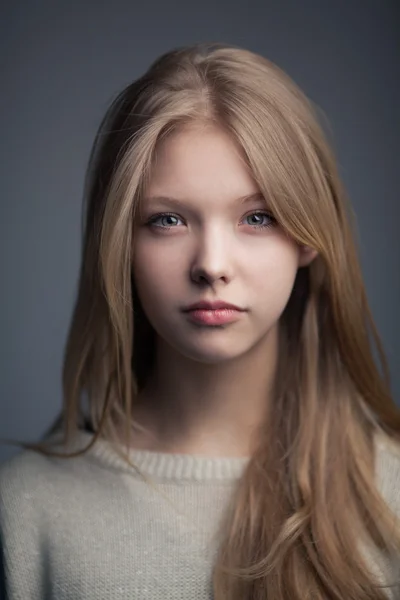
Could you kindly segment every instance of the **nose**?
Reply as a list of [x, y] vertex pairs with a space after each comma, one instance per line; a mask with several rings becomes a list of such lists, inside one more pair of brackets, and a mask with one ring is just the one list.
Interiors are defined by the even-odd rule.
[[220, 232], [215, 231], [214, 235], [203, 236], [195, 245], [193, 258], [191, 264], [191, 279], [198, 283], [206, 281], [210, 284], [222, 279], [226, 283], [230, 281], [233, 275], [232, 268], [232, 251]]

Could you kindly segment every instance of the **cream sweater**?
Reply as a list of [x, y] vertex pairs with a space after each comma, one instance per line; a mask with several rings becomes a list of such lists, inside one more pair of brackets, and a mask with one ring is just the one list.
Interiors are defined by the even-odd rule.
[[[72, 459], [53, 459], [28, 451], [21, 452], [0, 466], [0, 529], [3, 566], [3, 595], [9, 600], [179, 600], [208, 600], [212, 599], [211, 574], [218, 541], [213, 537], [236, 483], [247, 463], [247, 458], [211, 458], [200, 456], [166, 454], [134, 450], [131, 456], [140, 469], [157, 481], [172, 503], [151, 487], [118, 456], [110, 443], [102, 440], [84, 456]], [[380, 435], [377, 439], [377, 482], [389, 504], [400, 517], [400, 450]], [[381, 555], [368, 554], [372, 569], [385, 584], [392, 578], [400, 579], [400, 558], [390, 565]], [[93, 434], [82, 431], [75, 439], [72, 449], [86, 445]], [[400, 586], [387, 591], [388, 598], [400, 598]]]

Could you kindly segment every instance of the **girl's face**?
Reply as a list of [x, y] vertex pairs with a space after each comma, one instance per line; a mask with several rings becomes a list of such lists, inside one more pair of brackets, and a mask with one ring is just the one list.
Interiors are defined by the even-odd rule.
[[[264, 342], [277, 323], [291, 293], [298, 267], [308, 260], [298, 245], [285, 234], [268, 213], [268, 205], [247, 168], [239, 149], [225, 132], [216, 128], [201, 128], [191, 126], [172, 134], [160, 144], [149, 185], [144, 198], [140, 222], [134, 239], [133, 272], [137, 291], [147, 317], [157, 334], [178, 352], [193, 360], [206, 363], [216, 363], [239, 357]], [[229, 302], [244, 309], [233, 322], [217, 327], [194, 324], [182, 309], [200, 300]]]

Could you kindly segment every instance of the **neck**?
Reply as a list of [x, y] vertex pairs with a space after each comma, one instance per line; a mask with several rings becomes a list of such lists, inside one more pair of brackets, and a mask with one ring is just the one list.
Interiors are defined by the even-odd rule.
[[154, 373], [150, 383], [139, 395], [133, 408], [134, 421], [141, 427], [133, 430], [133, 447], [157, 451], [218, 456], [249, 456], [253, 451], [258, 438], [257, 433], [266, 417], [276, 367], [278, 336], [275, 327], [261, 343], [236, 359], [210, 364], [193, 360], [177, 352], [162, 341], [158, 340]]

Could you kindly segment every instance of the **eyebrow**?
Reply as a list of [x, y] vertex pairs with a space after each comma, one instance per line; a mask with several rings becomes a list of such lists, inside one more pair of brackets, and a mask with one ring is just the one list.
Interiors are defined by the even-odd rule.
[[[174, 204], [180, 207], [185, 207], [189, 208], [189, 205], [183, 200], [176, 198], [164, 196], [149, 196], [144, 198], [144, 202], [147, 204], [155, 203], [159, 203]], [[245, 204], [250, 202], [259, 201], [265, 202], [265, 198], [261, 192], [258, 192], [253, 194], [240, 197], [235, 200], [235, 203], [240, 204]]]

